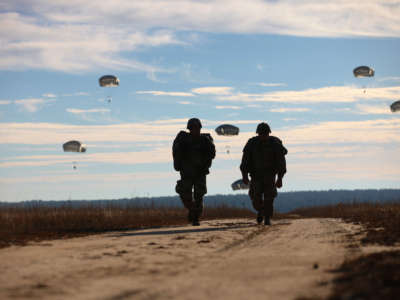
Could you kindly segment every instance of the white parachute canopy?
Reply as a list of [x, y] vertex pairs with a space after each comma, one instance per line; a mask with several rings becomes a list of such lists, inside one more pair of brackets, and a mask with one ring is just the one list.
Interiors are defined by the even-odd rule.
[[354, 76], [357, 78], [369, 77], [373, 77], [375, 72], [373, 71], [375, 70], [368, 66], [360, 66], [356, 68], [353, 71]]
[[75, 140], [71, 140], [63, 144], [63, 148], [64, 152], [86, 152], [86, 146], [81, 143], [81, 142]]
[[[99, 79], [99, 83], [100, 87], [108, 87], [106, 88], [113, 87], [118, 87], [119, 85], [119, 80], [116, 76], [112, 75], [105, 75], [100, 78]], [[111, 103], [112, 99], [112, 94], [109, 89], [106, 98], [108, 103]]]
[[215, 129], [215, 130], [218, 135], [228, 136], [232, 136], [240, 134], [239, 133], [239, 128], [233, 125], [228, 124], [224, 124], [219, 126]]
[[102, 87], [115, 87], [119, 86], [119, 80], [116, 76], [112, 75], [105, 75], [99, 78], [99, 85]]
[[400, 110], [400, 100], [398, 100], [391, 104], [390, 108], [392, 112], [399, 112]]
[[237, 180], [231, 184], [232, 190], [244, 190], [249, 189], [249, 185], [245, 184], [242, 179], [238, 179], [240, 180]]

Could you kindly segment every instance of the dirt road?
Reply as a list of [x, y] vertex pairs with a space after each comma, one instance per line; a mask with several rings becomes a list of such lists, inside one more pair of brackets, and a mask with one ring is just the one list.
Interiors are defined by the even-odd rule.
[[80, 238], [44, 242], [22, 247], [15, 246], [0, 250], [0, 299], [30, 298], [43, 299], [227, 299], [294, 299], [304, 296], [323, 296], [329, 294], [330, 280], [335, 275], [328, 271], [338, 266], [346, 257], [354, 255], [358, 247], [351, 247], [356, 241], [349, 240], [349, 235], [357, 231], [357, 227], [342, 222], [336, 219], [302, 219], [274, 220], [272, 227], [256, 226], [254, 220], [240, 220], [220, 220], [203, 222], [200, 227], [184, 226], [156, 229], [116, 232]]

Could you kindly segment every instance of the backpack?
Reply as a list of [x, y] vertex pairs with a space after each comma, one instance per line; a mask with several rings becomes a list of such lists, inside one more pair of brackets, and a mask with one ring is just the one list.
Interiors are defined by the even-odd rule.
[[[177, 171], [181, 171], [183, 162], [185, 155], [185, 153], [190, 145], [188, 145], [188, 141], [191, 134], [185, 131], [180, 131], [177, 135], [173, 143], [172, 149], [174, 168]], [[210, 134], [206, 133], [202, 133], [200, 136], [202, 137], [202, 143], [205, 149], [205, 152], [207, 156], [207, 159], [204, 166], [207, 170], [211, 165], [212, 160], [215, 156], [215, 147], [213, 143], [213, 139]]]
[[240, 169], [245, 172], [249, 172], [250, 174], [254, 174], [258, 172], [263, 172], [263, 170], [270, 170], [275, 173], [286, 172], [286, 167], [285, 156], [288, 152], [286, 148], [282, 145], [282, 141], [278, 138], [274, 136], [270, 136], [266, 142], [261, 142], [260, 138], [257, 136], [250, 139], [243, 150], [243, 154], [242, 163]]

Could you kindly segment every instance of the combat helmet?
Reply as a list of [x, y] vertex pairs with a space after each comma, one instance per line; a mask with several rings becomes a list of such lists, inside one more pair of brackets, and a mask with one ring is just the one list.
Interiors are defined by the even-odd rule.
[[202, 125], [199, 119], [197, 118], [192, 118], [188, 120], [187, 125], [187, 129], [189, 129], [189, 130], [193, 127], [197, 127], [202, 128]]
[[257, 134], [266, 134], [271, 133], [271, 131], [270, 127], [267, 123], [263, 122], [259, 124], [258, 125], [256, 131]]

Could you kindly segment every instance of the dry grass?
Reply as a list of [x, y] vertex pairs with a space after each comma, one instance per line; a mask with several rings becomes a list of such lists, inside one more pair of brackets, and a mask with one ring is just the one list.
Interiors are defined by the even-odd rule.
[[358, 224], [362, 224], [366, 229], [366, 236], [362, 241], [363, 243], [387, 245], [389, 246], [394, 244], [400, 242], [400, 203], [375, 204], [363, 203], [356, 203], [352, 204], [340, 204], [333, 206], [325, 206], [299, 209], [292, 212], [303, 217], [318, 217], [341, 218], [348, 222], [352, 222]]
[[[400, 250], [394, 250], [364, 255], [355, 259], [345, 261], [338, 269], [333, 271], [338, 274], [334, 281], [334, 286], [331, 295], [327, 298], [330, 300], [353, 299], [362, 299], [366, 300], [379, 299], [400, 299]], [[384, 204], [375, 204], [355, 203], [353, 204], [309, 208], [299, 209], [293, 212], [304, 217], [324, 217], [341, 218], [346, 221], [364, 225], [366, 236], [361, 240], [365, 244], [377, 244], [391, 246], [400, 242], [400, 203]]]
[[[53, 207], [39, 206], [27, 208], [16, 207], [0, 208], [0, 248], [14, 244], [23, 245], [30, 241], [37, 241], [48, 239], [66, 238], [76, 236], [98, 233], [115, 230], [134, 229], [165, 226], [178, 225], [187, 223], [187, 211], [181, 208], [169, 208], [129, 207], [123, 208], [110, 205], [105, 207], [88, 205], [84, 207]], [[223, 206], [214, 208], [206, 208], [202, 219], [214, 219], [242, 217], [253, 217], [254, 215], [250, 210]]]
[[340, 274], [334, 281], [334, 289], [332, 294], [328, 300], [355, 299], [381, 299], [400, 299], [400, 251], [386, 251], [384, 252], [376, 253], [360, 257], [354, 260], [347, 261], [337, 270]]

